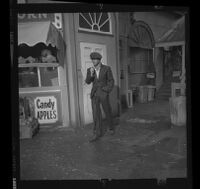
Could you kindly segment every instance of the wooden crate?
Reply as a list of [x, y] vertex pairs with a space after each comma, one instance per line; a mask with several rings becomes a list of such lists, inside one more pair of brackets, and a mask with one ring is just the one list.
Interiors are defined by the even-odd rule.
[[177, 90], [180, 90], [180, 95], [182, 96], [186, 95], [185, 94], [186, 85], [183, 83], [176, 83], [172, 82], [171, 85], [171, 95], [172, 97], [176, 97], [177, 96], [176, 93]]
[[23, 126], [20, 126], [20, 139], [28, 138], [32, 138], [33, 134], [33, 129], [32, 128], [27, 126], [27, 125]]
[[178, 126], [182, 126], [186, 124], [186, 97], [184, 96], [180, 96], [178, 97], [171, 97], [169, 100], [170, 107], [170, 111], [171, 123]]
[[39, 125], [37, 120], [33, 119], [33, 121], [29, 123], [25, 123], [27, 122], [24, 120], [22, 120], [24, 121], [20, 120], [20, 139], [28, 138], [32, 138], [39, 130]]

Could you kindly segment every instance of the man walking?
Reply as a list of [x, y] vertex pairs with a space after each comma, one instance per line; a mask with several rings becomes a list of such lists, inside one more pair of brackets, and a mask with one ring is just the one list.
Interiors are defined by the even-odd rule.
[[112, 90], [114, 86], [114, 81], [111, 69], [109, 66], [103, 65], [101, 61], [102, 57], [100, 53], [95, 52], [90, 53], [90, 57], [93, 63], [94, 67], [88, 68], [87, 70], [87, 74], [85, 82], [88, 84], [93, 83], [93, 84], [90, 96], [91, 97], [94, 126], [93, 128], [94, 136], [89, 142], [93, 142], [97, 140], [103, 135], [102, 120], [102, 114], [100, 106], [101, 104], [104, 112], [105, 112], [107, 123], [108, 121], [109, 130], [111, 134], [114, 134], [114, 130], [112, 118], [112, 114], [111, 107], [109, 101], [109, 94]]

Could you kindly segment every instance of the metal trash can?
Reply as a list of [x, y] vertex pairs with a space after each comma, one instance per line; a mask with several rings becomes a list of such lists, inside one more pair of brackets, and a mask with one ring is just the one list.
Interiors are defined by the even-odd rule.
[[148, 90], [147, 86], [139, 86], [138, 89], [138, 102], [141, 103], [146, 103], [148, 100]]

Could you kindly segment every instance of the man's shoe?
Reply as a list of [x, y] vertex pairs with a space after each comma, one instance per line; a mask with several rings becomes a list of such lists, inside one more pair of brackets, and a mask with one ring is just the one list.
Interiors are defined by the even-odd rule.
[[113, 130], [109, 130], [110, 135], [114, 135], [115, 134], [115, 130], [111, 129]]
[[93, 142], [97, 141], [100, 137], [96, 136], [93, 137], [93, 138], [89, 140], [89, 142]]

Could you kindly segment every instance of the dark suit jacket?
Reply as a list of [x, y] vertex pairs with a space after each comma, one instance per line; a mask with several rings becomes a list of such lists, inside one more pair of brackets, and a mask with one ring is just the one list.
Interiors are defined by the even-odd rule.
[[89, 83], [93, 82], [93, 85], [90, 96], [91, 98], [95, 95], [96, 96], [98, 96], [102, 98], [106, 97], [112, 90], [114, 86], [114, 81], [112, 72], [110, 67], [102, 64], [100, 70], [99, 74], [99, 78], [98, 79], [95, 71], [92, 77], [90, 71], [90, 68], [87, 69], [87, 74], [85, 82], [88, 84], [91, 84]]

